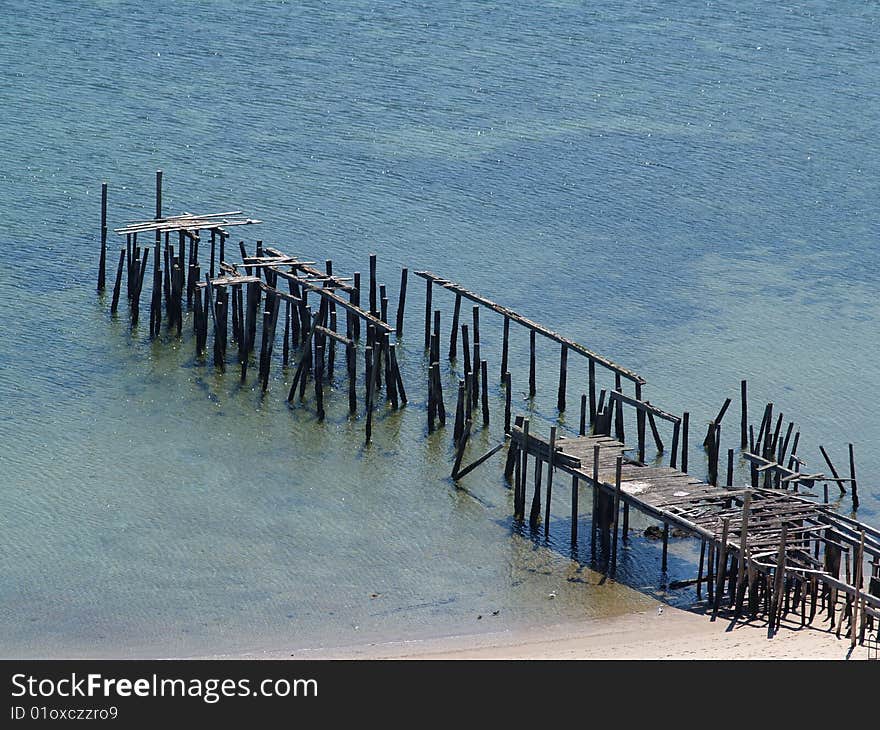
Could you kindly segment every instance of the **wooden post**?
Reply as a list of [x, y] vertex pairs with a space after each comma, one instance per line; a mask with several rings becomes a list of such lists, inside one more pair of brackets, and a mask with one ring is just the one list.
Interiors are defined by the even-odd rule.
[[726, 486], [731, 487], [733, 484], [733, 474], [734, 452], [733, 448], [729, 448], [727, 454], [727, 467]]
[[842, 482], [836, 469], [832, 463], [824, 447], [820, 445], [820, 451], [824, 458], [829, 468], [837, 482], [841, 495], [845, 494], [845, 489]]
[[456, 408], [456, 416], [454, 426], [453, 439], [456, 444], [461, 437], [463, 432], [465, 419], [465, 399], [466, 395], [465, 388], [465, 379], [459, 379], [458, 390], [458, 396]]
[[453, 361], [457, 359], [457, 342], [461, 303], [461, 295], [457, 293], [455, 300], [453, 314], [452, 325], [450, 333], [449, 360]]
[[487, 366], [487, 362], [485, 359], [481, 361], [481, 376], [482, 374], [481, 384], [483, 427], [485, 428], [489, 426], [489, 412]]
[[611, 573], [616, 572], [617, 554], [617, 547], [619, 528], [618, 530], [619, 516], [619, 507], [621, 496], [621, 486], [622, 456], [616, 457], [615, 476], [615, 489], [613, 507], [613, 514], [614, 522], [612, 544]]
[[530, 526], [536, 526], [541, 514], [541, 493], [543, 469], [542, 468], [542, 460], [540, 456], [535, 456], [534, 483], [533, 497], [530, 514]]
[[554, 469], [554, 460], [556, 444], [557, 427], [553, 426], [550, 430], [549, 445], [549, 454], [547, 464], [547, 484], [544, 531], [546, 538], [549, 534], [550, 514], [552, 494], [552, 489]]
[[853, 510], [857, 510], [859, 506], [858, 490], [856, 478], [856, 472], [855, 468], [853, 444], [851, 442], [848, 446], [850, 471], [850, 476], [851, 480], [850, 484]]
[[466, 374], [472, 371], [471, 362], [469, 332], [469, 328], [467, 324], [461, 324], [462, 344], [462, 348], [464, 359], [464, 373]]
[[473, 314], [473, 375], [474, 379], [472, 395], [473, 399], [473, 406], [477, 405], [479, 394], [481, 352], [479, 325], [479, 307], [475, 305], [472, 310]]
[[502, 345], [501, 366], [501, 379], [504, 380], [506, 376], [508, 363], [509, 341], [509, 337], [510, 319], [506, 314], [504, 317]]
[[723, 594], [723, 588], [726, 575], [727, 561], [727, 542], [729, 530], [730, 517], [724, 517], [722, 525], [722, 533], [717, 564], [718, 567], [717, 580], [715, 587], [712, 620], [714, 621], [717, 616], [720, 605], [721, 598]]
[[580, 436], [586, 436], [587, 412], [587, 395], [583, 393], [581, 397], [580, 408], [579, 433]]
[[403, 335], [404, 316], [406, 297], [408, 269], [404, 267], [401, 271], [401, 279], [398, 304], [396, 316], [396, 336], [400, 339]]
[[535, 356], [536, 334], [534, 329], [530, 329], [530, 345], [529, 368], [529, 397], [534, 397], [536, 390], [536, 363]]
[[506, 371], [504, 384], [505, 392], [505, 405], [504, 430], [506, 434], [510, 433], [511, 403], [511, 396], [512, 382], [510, 373]]
[[664, 574], [667, 573], [668, 565], [668, 549], [669, 527], [669, 523], [664, 522], [663, 526], [662, 547], [662, 554], [661, 569]]
[[588, 387], [590, 415], [590, 422], [592, 425], [595, 421], [596, 415], [596, 386], [595, 361], [590, 357], [588, 367]]
[[[353, 272], [353, 287], [350, 293], [350, 301], [355, 307], [360, 307], [360, 296], [361, 276], [360, 272]], [[355, 340], [360, 340], [360, 318], [356, 316], [352, 319], [353, 335]]]
[[571, 542], [573, 546], [577, 544], [578, 534], [578, 496], [579, 480], [577, 476], [572, 475], [571, 494]]
[[365, 349], [366, 353], [368, 378], [366, 395], [365, 442], [367, 444], [371, 443], [373, 409], [376, 375], [378, 371], [378, 363], [373, 361], [373, 347], [368, 345]]
[[[743, 499], [742, 511], [740, 525], [740, 547], [738, 564], [737, 583], [735, 610], [735, 617], [739, 617], [742, 611], [746, 588], [745, 579], [745, 572], [747, 548], [747, 537], [750, 512], [751, 496], [751, 492], [746, 492]], [[728, 451], [732, 455], [732, 449]]]
[[440, 325], [441, 313], [439, 309], [434, 311], [433, 318], [433, 329], [430, 356], [430, 363], [439, 362], [440, 330]]
[[[163, 170], [156, 170], [155, 191], [155, 204], [156, 202], [155, 211], [155, 218], [158, 219], [162, 218], [162, 198], [163, 176]], [[156, 239], [159, 240], [160, 232], [156, 230]]]
[[125, 263], [126, 253], [126, 249], [121, 249], [113, 291], [110, 310], [111, 314], [115, 314], [117, 311], [121, 288], [122, 274]]
[[520, 507], [519, 518], [524, 520], [525, 502], [525, 484], [527, 479], [528, 449], [528, 439], [529, 433], [530, 421], [527, 417], [523, 422], [522, 428], [523, 432], [523, 447], [521, 450], [521, 478], [520, 501]]
[[774, 577], [774, 584], [773, 593], [771, 600], [770, 614], [768, 618], [768, 635], [771, 636], [778, 630], [778, 618], [777, 614], [781, 606], [781, 598], [784, 582], [784, 571], [787, 527], [783, 522], [781, 530], [781, 536], [777, 555], [777, 559]]
[[[637, 420], [637, 457], [639, 461], [644, 463], [645, 459], [645, 411], [641, 408], [637, 408], [636, 416]], [[635, 382], [635, 397], [637, 401], [642, 401], [642, 388], [641, 383]]]
[[704, 538], [700, 541], [700, 553], [696, 593], [697, 600], [701, 600], [702, 596], [702, 591], [703, 575], [706, 546], [706, 542]]
[[747, 395], [747, 380], [743, 379], [741, 383], [741, 450], [745, 451], [748, 445], [748, 418]]
[[[609, 401], [614, 403], [615, 427], [615, 438], [621, 442], [625, 441], [622, 403], [619, 401], [612, 401], [609, 398]], [[622, 379], [619, 373], [615, 373], [615, 391], [622, 392]]]
[[568, 353], [567, 346], [563, 344], [561, 347], [560, 360], [560, 367], [557, 406], [557, 410], [564, 413], [566, 406], [567, 363]]
[[350, 416], [356, 415], [357, 409], [356, 382], [356, 354], [354, 342], [350, 339], [346, 346], [346, 361], [348, 376], [348, 386], [349, 412]]
[[104, 291], [105, 287], [106, 271], [106, 261], [107, 217], [107, 183], [103, 181], [101, 189], [101, 244], [97, 288], [99, 292]]
[[593, 451], [592, 474], [593, 489], [592, 496], [591, 535], [591, 556], [595, 558], [595, 549], [596, 535], [598, 528], [599, 505], [600, 491], [598, 484], [600, 445], [594, 444]]
[[378, 317], [377, 300], [377, 258], [376, 254], [369, 254], [369, 304], [370, 312], [374, 317]]
[[435, 403], [441, 427], [446, 425], [446, 413], [443, 394], [439, 363], [435, 362], [433, 365], [434, 375]]
[[673, 426], [673, 434], [671, 446], [670, 463], [670, 468], [676, 468], [677, 464], [679, 442], [681, 426], [681, 422], [675, 422]]
[[432, 279], [426, 279], [425, 321], [424, 329], [425, 335], [425, 347], [426, 349], [430, 346], [431, 325], [432, 303]]
[[323, 421], [325, 417], [325, 412], [323, 402], [323, 362], [324, 358], [323, 353], [324, 347], [320, 344], [316, 344], [315, 349], [316, 353], [315, 358], [315, 376], [314, 380], [316, 403], [316, 411], [318, 420]]
[[681, 471], [687, 474], [688, 462], [688, 438], [689, 416], [689, 412], [684, 412], [683, 414], [681, 434]]

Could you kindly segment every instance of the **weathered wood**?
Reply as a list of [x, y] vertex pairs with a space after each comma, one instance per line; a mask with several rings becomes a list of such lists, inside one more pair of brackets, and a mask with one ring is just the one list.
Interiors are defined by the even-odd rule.
[[689, 415], [688, 411], [683, 413], [681, 428], [681, 471], [687, 474], [688, 468], [688, 437]]
[[[461, 295], [456, 295], [456, 297], [453, 312], [452, 325], [450, 333], [449, 359], [453, 361], [457, 359], [457, 342], [461, 303]], [[466, 347], [466, 356], [467, 354], [467, 345]]]
[[719, 544], [717, 580], [715, 587], [712, 620], [714, 621], [717, 616], [720, 606], [726, 574], [727, 552], [727, 541], [729, 532], [730, 518], [724, 517], [722, 524], [722, 536]]
[[662, 548], [661, 569], [664, 574], [668, 572], [668, 550], [669, 528], [669, 523], [665, 521], [663, 525], [662, 542]]
[[432, 304], [432, 279], [426, 279], [425, 317], [425, 323], [424, 327], [425, 335], [425, 348], [427, 349], [430, 344], [430, 335]]
[[463, 432], [465, 417], [465, 405], [464, 400], [466, 396], [465, 391], [465, 379], [459, 379], [458, 392], [458, 397], [456, 409], [456, 416], [454, 424], [453, 438], [455, 443], [459, 441]]
[[848, 444], [848, 449], [850, 472], [850, 486], [853, 510], [858, 510], [859, 506], [858, 490], [854, 458], [853, 443]]
[[107, 183], [103, 182], [101, 188], [101, 241], [97, 287], [97, 291], [101, 292], [105, 290], [106, 268], [107, 240]]
[[529, 397], [534, 397], [536, 393], [536, 333], [534, 329], [530, 329], [529, 354]]
[[557, 428], [554, 425], [550, 430], [547, 466], [547, 479], [546, 498], [544, 528], [545, 537], [549, 535], [550, 515], [554, 467], [554, 460], [556, 449]]
[[487, 362], [484, 358], [480, 363], [481, 367], [481, 391], [482, 417], [483, 427], [487, 428], [489, 425], [490, 414], [489, 410], [488, 389]]
[[405, 309], [408, 273], [408, 268], [401, 268], [401, 280], [399, 294], [398, 305], [396, 315], [396, 334], [399, 339], [403, 336], [404, 315]]
[[110, 311], [111, 315], [117, 312], [120, 295], [123, 267], [124, 268], [126, 256], [126, 249], [121, 249], [113, 291]]
[[504, 380], [505, 402], [504, 429], [505, 433], [510, 433], [511, 406], [512, 386], [511, 374], [506, 371]]
[[557, 410], [561, 412], [565, 412], [566, 404], [567, 365], [568, 353], [567, 345], [562, 344], [560, 352], [560, 360], [559, 381], [557, 401]]
[[[501, 377], [503, 381], [508, 371], [509, 336], [510, 318], [505, 315], [503, 325], [502, 349], [501, 362]], [[460, 302], [460, 295], [456, 295], [456, 301]]]
[[491, 449], [466, 467], [461, 469], [451, 477], [455, 480], [461, 479], [466, 475], [500, 451], [507, 443], [506, 439]]
[[616, 571], [617, 559], [617, 548], [619, 528], [618, 529], [619, 519], [619, 513], [621, 497], [621, 479], [622, 457], [618, 456], [616, 459], [614, 489], [613, 514], [613, 535], [611, 545], [612, 554], [611, 555], [611, 571], [612, 575]]
[[457, 293], [486, 308], [508, 317], [512, 321], [540, 334], [544, 337], [566, 345], [570, 350], [586, 357], [612, 371], [620, 374], [630, 380], [645, 382], [642, 378], [635, 373], [584, 347], [528, 319], [505, 307], [499, 305], [486, 298], [476, 294], [455, 283], [437, 276], [429, 271], [420, 271], [415, 273], [427, 281], [436, 282], [453, 293]]
[[[638, 408], [636, 413], [637, 419], [637, 457], [639, 461], [644, 462], [645, 458], [645, 410]], [[641, 388], [641, 383], [635, 383], [635, 394], [636, 400], [641, 401], [642, 397]]]
[[741, 445], [740, 443], [741, 450], [745, 450], [748, 445], [748, 415], [747, 392], [747, 380], [743, 379], [741, 382]]
[[712, 436], [711, 431], [716, 425], [720, 426], [722, 420], [731, 402], [731, 398], [727, 398], [715, 418], [710, 422], [706, 437], [704, 439], [703, 446], [708, 447]]

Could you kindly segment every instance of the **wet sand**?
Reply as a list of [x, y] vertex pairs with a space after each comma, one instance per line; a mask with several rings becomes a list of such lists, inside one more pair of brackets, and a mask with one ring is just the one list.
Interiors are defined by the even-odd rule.
[[813, 626], [801, 627], [799, 621], [786, 621], [772, 638], [768, 638], [766, 622], [734, 623], [721, 615], [714, 621], [700, 611], [687, 611], [666, 606], [656, 610], [606, 619], [474, 635], [464, 635], [413, 641], [399, 641], [317, 649], [284, 654], [262, 655], [266, 658], [329, 659], [661, 659], [808, 659], [864, 660], [868, 658], [867, 646], [851, 648], [849, 639], [838, 638], [818, 616]]

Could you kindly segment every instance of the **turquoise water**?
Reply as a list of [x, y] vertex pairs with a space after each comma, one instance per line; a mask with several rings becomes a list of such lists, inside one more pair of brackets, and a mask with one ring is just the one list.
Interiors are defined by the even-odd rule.
[[[426, 434], [421, 341], [423, 285], [412, 277], [402, 361], [412, 403], [402, 412], [381, 415], [371, 449], [362, 449], [363, 423], [347, 421], [345, 389], [327, 395], [328, 419], [318, 425], [309, 402], [290, 410], [283, 400], [291, 374], [275, 366], [268, 395], [194, 362], [191, 341], [149, 343], [145, 319], [134, 334], [95, 292], [101, 181], [110, 184], [110, 225], [153, 214], [153, 171], [164, 169], [166, 212], [244, 209], [265, 223], [246, 235], [345, 271], [366, 271], [369, 252], [379, 255], [379, 275], [395, 301], [400, 266], [434, 270], [550, 326], [645, 376], [647, 397], [671, 411], [692, 413], [692, 472], [704, 469], [697, 433], [747, 376], [755, 412], [768, 399], [800, 425], [802, 455], [820, 471], [819, 442], [844, 469], [847, 442], [854, 442], [862, 484], [860, 518], [877, 523], [877, 362], [878, 173], [877, 8], [866, 3], [638, 3], [259, 3], [4, 2], [0, 58], [0, 206], [7, 222], [0, 234], [0, 469], [0, 655], [11, 656], [118, 655], [157, 656], [258, 652], [496, 629], [646, 609], [661, 585], [657, 545], [638, 539], [622, 555], [618, 582], [603, 581], [567, 543], [566, 499], [556, 503], [550, 544], [513, 529], [498, 459], [452, 486], [450, 433]], [[557, 350], [543, 346], [536, 402], [520, 406], [555, 419]], [[495, 372], [500, 360], [500, 321], [483, 313], [483, 352]], [[514, 393], [526, 390], [526, 333], [513, 330]], [[691, 577], [692, 544], [674, 544], [671, 577]], [[501, 439], [498, 420], [475, 437], [474, 454]], [[571, 360], [569, 403], [582, 392], [586, 368]], [[736, 408], [726, 420], [725, 446], [736, 446]], [[452, 298], [435, 294], [447, 331]], [[445, 373], [447, 400], [456, 375]]]

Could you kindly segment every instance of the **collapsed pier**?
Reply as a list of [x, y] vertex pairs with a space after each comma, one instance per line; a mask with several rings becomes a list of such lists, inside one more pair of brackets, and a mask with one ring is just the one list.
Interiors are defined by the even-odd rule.
[[[843, 629], [852, 643], [875, 645], [880, 633], [880, 530], [839, 513], [830, 503], [829, 484], [860, 507], [853, 444], [848, 444], [849, 474], [841, 477], [824, 446], [819, 447], [827, 471], [808, 471], [795, 424], [766, 403], [759, 424], [750, 423], [747, 381], [741, 381], [738, 448], [722, 449], [721, 426], [733, 399], [727, 397], [703, 437], [706, 478], [688, 473], [690, 413], [674, 414], [645, 399], [646, 379], [608, 358], [453, 281], [426, 270], [414, 273], [424, 281], [424, 377], [414, 402], [425, 409], [427, 434], [451, 426], [452, 480], [456, 483], [505, 450], [504, 477], [512, 492], [513, 520], [550, 535], [554, 476], [570, 477], [571, 545], [577, 545], [584, 516], [578, 492], [589, 489], [590, 554], [610, 576], [615, 575], [619, 545], [628, 540], [631, 509], [661, 524], [665, 575], [671, 528], [700, 541], [698, 577], [674, 582], [676, 586], [693, 585], [714, 617], [727, 610], [737, 619], [765, 617], [770, 636], [792, 612], [804, 625], [823, 615], [840, 637]], [[116, 317], [124, 290], [132, 328], [139, 327], [141, 299], [149, 303], [149, 337], [182, 338], [186, 320], [198, 362], [234, 374], [244, 383], [253, 369], [262, 392], [268, 392], [272, 367], [293, 368], [286, 401], [310, 401], [321, 420], [338, 371], [345, 377], [349, 417], [363, 422], [365, 445], [373, 441], [376, 418], [410, 403], [397, 355], [403, 346], [409, 269], [401, 268], [396, 307], [392, 313], [387, 287], [378, 281], [377, 256], [370, 255], [367, 282], [358, 271], [343, 276], [329, 259], [320, 264], [256, 241], [250, 254], [244, 240], [227, 250], [232, 229], [260, 224], [237, 209], [218, 213], [163, 215], [161, 170], [156, 176], [156, 216], [113, 229], [125, 242], [116, 262], [109, 312]], [[546, 438], [528, 414], [512, 411], [511, 325], [527, 330], [529, 341], [527, 398], [536, 397], [538, 341], [550, 343], [560, 354], [556, 409], [560, 416], [569, 409], [569, 393], [578, 391], [580, 408], [577, 431], [552, 418]], [[500, 316], [501, 354], [498, 371], [491, 370], [481, 348], [487, 329], [480, 313]], [[471, 434], [503, 417], [505, 439], [481, 455], [472, 455]], [[101, 243], [97, 289], [107, 288], [108, 185], [102, 184]], [[504, 411], [493, 416], [489, 396], [490, 372], [497, 373]], [[452, 294], [450, 326], [444, 344], [440, 292]], [[442, 381], [460, 368], [450, 414]], [[750, 484], [735, 485], [735, 462], [748, 465]], [[575, 374], [569, 358], [585, 360], [586, 373]], [[628, 447], [626, 437], [635, 416], [634, 444]], [[726, 455], [726, 478], [721, 483], [722, 455]], [[461, 311], [464, 301], [471, 305], [470, 317]]]

